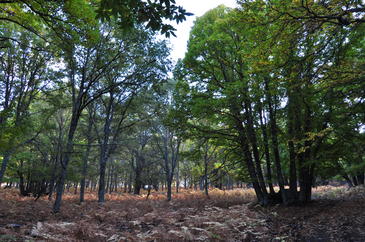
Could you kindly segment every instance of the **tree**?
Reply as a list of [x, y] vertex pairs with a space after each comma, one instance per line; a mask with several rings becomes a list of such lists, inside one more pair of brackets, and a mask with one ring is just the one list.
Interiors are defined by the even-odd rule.
[[1, 126], [0, 140], [3, 148], [0, 152], [4, 153], [0, 174], [0, 184], [6, 170], [7, 164], [10, 159], [12, 154], [22, 145], [31, 141], [37, 133], [31, 132], [29, 128], [29, 122], [32, 117], [30, 110], [32, 104], [37, 98], [42, 90], [53, 76], [53, 71], [47, 67], [47, 63], [52, 63], [53, 56], [49, 53], [39, 50], [38, 46], [41, 45], [40, 39], [27, 33], [18, 34], [16, 27], [15, 29], [8, 30], [7, 36], [11, 37], [15, 36], [19, 37], [20, 41], [11, 44], [6, 48], [1, 50], [1, 68], [0, 70], [1, 80], [0, 84], [1, 90], [0, 128]]
[[[274, 3], [263, 1], [244, 1], [238, 10], [231, 10], [222, 6], [210, 11], [196, 21], [189, 40], [188, 50], [183, 63], [179, 63], [176, 78], [180, 80], [179, 88], [182, 104], [179, 110], [188, 117], [187, 127], [206, 137], [230, 140], [239, 149], [259, 201], [263, 205], [278, 201], [287, 204], [308, 202], [311, 198], [311, 187], [323, 159], [321, 153], [326, 145], [331, 142], [331, 135], [335, 113], [332, 112], [336, 98], [333, 96], [334, 86], [342, 86], [355, 93], [352, 85], [357, 86], [358, 77], [363, 75], [360, 66], [362, 62], [357, 57], [354, 64], [355, 68], [347, 78], [339, 77], [341, 68], [346, 68], [351, 46], [359, 40], [359, 34], [363, 31], [359, 24], [354, 24], [352, 29], [329, 22], [318, 22], [289, 19], [277, 12], [293, 11], [283, 5], [275, 5], [282, 11], [270, 12]], [[274, 193], [271, 183], [274, 178], [279, 183], [281, 200]], [[262, 157], [265, 157], [268, 176], [264, 177]], [[270, 176], [272, 159], [275, 166], [276, 176]], [[361, 122], [357, 122], [356, 133], [360, 132]], [[355, 103], [360, 105], [362, 98], [358, 95]], [[340, 79], [349, 81], [345, 84], [338, 84]], [[211, 125], [203, 125], [207, 118]], [[289, 179], [289, 190], [284, 189]], [[267, 191], [266, 184], [269, 184], [270, 195]]]
[[176, 167], [179, 160], [180, 151], [182, 140], [181, 130], [175, 126], [171, 125], [171, 120], [169, 120], [169, 113], [173, 109], [174, 105], [173, 94], [173, 88], [175, 84], [173, 81], [168, 81], [161, 89], [161, 95], [155, 97], [157, 102], [156, 112], [157, 116], [151, 123], [153, 130], [154, 135], [153, 137], [154, 145], [157, 155], [158, 153], [162, 162], [162, 166], [164, 173], [167, 185], [167, 199], [169, 202], [172, 198], [172, 184], [175, 172]]
[[191, 16], [192, 14], [186, 11], [183, 7], [176, 5], [175, 0], [162, 0], [148, 1], [136, 0], [132, 1], [128, 0], [101, 0], [98, 11], [98, 16], [102, 19], [110, 19], [110, 17], [114, 17], [118, 19], [118, 21], [122, 27], [132, 27], [136, 24], [146, 23], [146, 27], [154, 31], [159, 31], [169, 37], [171, 34], [175, 36], [174, 31], [176, 30], [171, 24], [167, 24], [165, 20], [174, 21], [177, 23], [183, 22], [187, 16]]
[[[138, 31], [133, 38], [130, 33], [128, 39], [123, 41], [125, 46], [123, 59], [119, 62], [120, 67], [115, 73], [111, 72], [106, 76], [106, 80], [111, 88], [108, 91], [107, 95], [103, 95], [99, 98], [103, 104], [103, 113], [105, 116], [102, 137], [100, 141], [101, 148], [100, 157], [99, 202], [104, 202], [104, 186], [105, 167], [109, 156], [114, 152], [116, 148], [113, 144], [117, 142], [119, 137], [126, 127], [128, 127], [132, 124], [124, 123], [129, 112], [130, 107], [135, 95], [139, 95], [144, 89], [158, 84], [164, 80], [169, 66], [169, 61], [167, 57], [168, 50], [164, 42], [154, 42], [153, 37], [149, 33]], [[129, 53], [126, 55], [127, 49]], [[136, 158], [141, 157], [137, 155]]]
[[212, 171], [214, 167], [214, 161], [217, 162], [217, 155], [219, 147], [208, 140], [204, 139], [203, 140], [199, 140], [195, 142], [194, 143], [195, 147], [194, 148], [193, 146], [191, 151], [187, 153], [185, 151], [185, 156], [189, 157], [189, 161], [190, 160], [198, 162], [197, 166], [201, 167], [202, 165], [202, 171], [200, 175], [200, 183], [203, 184], [204, 192], [207, 197], [209, 197], [209, 181], [213, 176]]
[[[348, 1], [335, 1], [331, 2], [319, 1], [301, 0], [303, 1], [293, 1], [289, 3], [280, 0], [278, 1], [269, 1], [270, 10], [275, 12], [286, 17], [291, 20], [298, 21], [303, 23], [307, 23], [311, 22], [317, 24], [328, 23], [341, 26], [352, 26], [361, 24], [365, 22], [364, 16], [365, 10], [365, 5], [363, 1], [356, 0]], [[238, 1], [243, 3], [246, 1]], [[283, 4], [287, 5], [283, 8]]]
[[[1, 13], [1, 24], [6, 24], [11, 23], [16, 25], [25, 30], [38, 36], [53, 45], [47, 33], [52, 32], [59, 37], [62, 42], [63, 38], [62, 33], [67, 29], [74, 28], [79, 23], [85, 22], [91, 25], [95, 25], [95, 19], [109, 20], [113, 18], [118, 21], [122, 29], [135, 27], [135, 25], [146, 23], [146, 27], [154, 31], [159, 31], [167, 36], [174, 35], [175, 30], [171, 24], [167, 24], [164, 20], [176, 21], [178, 23], [183, 22], [187, 17], [192, 15], [180, 6], [176, 5], [174, 0], [164, 0], [149, 2], [142, 1], [116, 0], [89, 1], [85, 0], [60, 1], [36, 0], [25, 1], [20, 0], [0, 1]], [[17, 41], [17, 39], [9, 36], [3, 35], [0, 39], [4, 44], [7, 40]], [[64, 15], [72, 17], [65, 19]]]

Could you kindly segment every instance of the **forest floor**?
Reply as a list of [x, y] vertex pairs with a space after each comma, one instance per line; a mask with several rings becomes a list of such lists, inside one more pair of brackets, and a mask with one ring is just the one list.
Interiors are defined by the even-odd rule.
[[314, 201], [304, 207], [296, 206], [286, 207], [279, 205], [265, 208], [255, 205], [253, 191], [248, 189], [237, 189], [229, 191], [211, 190], [209, 200], [201, 192], [191, 191], [183, 191], [173, 196], [173, 201], [167, 202], [163, 193], [152, 193], [147, 201], [145, 195], [137, 196], [126, 194], [117, 194], [107, 195], [107, 202], [101, 206], [96, 202], [97, 198], [95, 193], [87, 193], [86, 202], [79, 206], [77, 195], [65, 194], [61, 214], [51, 214], [52, 202], [45, 197], [36, 201], [30, 197], [21, 197], [16, 189], [0, 189], [0, 241], [155, 241], [255, 241], [365, 241], [365, 187], [350, 188], [325, 186], [313, 189]]

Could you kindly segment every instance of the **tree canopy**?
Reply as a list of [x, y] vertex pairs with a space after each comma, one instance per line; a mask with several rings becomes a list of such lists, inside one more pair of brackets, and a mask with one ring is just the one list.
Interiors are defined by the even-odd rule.
[[197, 18], [191, 31], [186, 55], [173, 66], [169, 53], [168, 42], [156, 34], [175, 35], [170, 21], [182, 22], [191, 14], [173, 0], [136, 1], [128, 0], [110, 0], [32, 1], [10, 0], [0, 2], [0, 157], [1, 163], [0, 182], [17, 185], [22, 196], [48, 194], [50, 199], [55, 198], [53, 212], [59, 212], [65, 190], [80, 188], [80, 203], [85, 202], [85, 190], [98, 191], [98, 203], [104, 204], [107, 193], [119, 191], [141, 194], [144, 187], [148, 190], [148, 197], [152, 189], [166, 189], [167, 200], [173, 199], [174, 188], [200, 188], [208, 198], [210, 188], [228, 189], [246, 184], [253, 187], [258, 201], [263, 206], [279, 203], [287, 205], [308, 203], [312, 198], [312, 187], [319, 182], [329, 180], [345, 181], [353, 187], [364, 183], [365, 111], [365, 42], [364, 1], [291, 1], [273, 0], [237, 1], [238, 7], [234, 9], [221, 5]]

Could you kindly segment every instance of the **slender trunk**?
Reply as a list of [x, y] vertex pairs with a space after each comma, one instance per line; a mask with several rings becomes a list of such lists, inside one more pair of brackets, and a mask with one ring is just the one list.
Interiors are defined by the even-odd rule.
[[176, 193], [179, 193], [180, 179], [179, 174], [180, 176], [179, 171], [179, 161], [177, 161], [176, 167], [177, 165], [176, 178]]
[[91, 135], [92, 129], [92, 122], [93, 124], [92, 117], [92, 113], [90, 109], [89, 108], [88, 113], [89, 113], [87, 131], [87, 144], [86, 149], [83, 155], [83, 159], [82, 163], [83, 163], [82, 167], [82, 171], [80, 185], [80, 197], [79, 199], [80, 203], [84, 202], [85, 186], [87, 174], [88, 166], [88, 162], [89, 156], [91, 149], [92, 139]]
[[[56, 193], [56, 197], [55, 202], [53, 206], [53, 212], [57, 214], [60, 210], [61, 205], [62, 197], [64, 190], [65, 179], [66, 179], [67, 168], [73, 148], [73, 140], [79, 119], [81, 109], [75, 108], [73, 110], [70, 127], [68, 135], [67, 143], [65, 151], [63, 155], [63, 159], [61, 161], [61, 173], [59, 179], [57, 183]], [[77, 104], [74, 106], [79, 107]]]
[[130, 173], [128, 183], [128, 193], [132, 193], [132, 173]]
[[[301, 154], [302, 161], [300, 169], [300, 182], [299, 201], [303, 203], [308, 203], [311, 199], [311, 195], [312, 183], [314, 174], [314, 165], [310, 164], [309, 162], [311, 159], [311, 148], [312, 142], [308, 140], [307, 139], [304, 143], [305, 152]], [[304, 116], [305, 114], [304, 133], [310, 132], [311, 128], [311, 113], [310, 109], [308, 105], [306, 105], [305, 111]]]
[[240, 110], [238, 107], [236, 100], [232, 100], [230, 108], [231, 112], [235, 115], [235, 129], [237, 130], [238, 134], [238, 140], [237, 140], [241, 150], [244, 156], [244, 160], [246, 164], [250, 178], [251, 182], [253, 186], [259, 203], [263, 205], [267, 205], [267, 197], [265, 197], [261, 188], [255, 167], [249, 147], [249, 145], [248, 141], [242, 121], [241, 117]]
[[290, 170], [289, 175], [289, 190], [292, 196], [297, 194], [297, 181], [296, 160], [296, 155], [295, 150], [294, 141], [296, 138], [294, 122], [297, 126], [298, 125], [300, 121], [296, 119], [299, 117], [297, 117], [295, 109], [296, 109], [292, 94], [289, 96], [288, 105], [288, 134], [289, 138], [288, 143]]
[[271, 160], [270, 155], [269, 145], [267, 132], [266, 125], [264, 122], [264, 118], [262, 113], [261, 102], [260, 105], [259, 109], [260, 108], [259, 112], [260, 116], [260, 123], [262, 131], [264, 146], [265, 155], [267, 172], [267, 177], [270, 193], [271, 194], [275, 194], [275, 193], [272, 182], [272, 181]]
[[111, 169], [113, 169], [109, 166], [111, 165], [107, 166], [107, 171], [106, 186], [105, 191], [107, 194], [110, 190], [110, 185], [111, 173]]
[[119, 181], [118, 177], [118, 173], [116, 169], [114, 172], [114, 192], [118, 192], [118, 179]]
[[57, 163], [57, 159], [54, 159], [53, 164], [52, 172], [51, 173], [51, 177], [50, 181], [49, 188], [48, 200], [52, 200], [52, 196], [54, 191], [56, 176]]
[[98, 202], [100, 203], [104, 203], [105, 201], [105, 177], [106, 167], [107, 161], [109, 157], [109, 138], [111, 131], [111, 125], [113, 118], [113, 113], [114, 99], [113, 92], [110, 92], [110, 95], [108, 103], [106, 109], [106, 116], [104, 126], [103, 138], [101, 146], [100, 158], [99, 167], [99, 181]]
[[248, 102], [246, 102], [245, 107], [246, 112], [247, 130], [248, 139], [251, 144], [252, 152], [253, 154], [256, 167], [256, 171], [260, 187], [261, 187], [262, 192], [264, 200], [264, 201], [267, 200], [267, 191], [265, 182], [262, 170], [261, 165], [260, 157], [257, 143], [257, 139], [256, 134], [253, 123], [253, 119], [252, 115], [251, 104]]
[[1, 184], [7, 167], [7, 165], [11, 157], [11, 151], [9, 150], [5, 152], [3, 158], [0, 171], [0, 186]]
[[246, 141], [245, 140], [241, 143], [241, 147], [243, 151], [245, 157], [246, 163], [252, 184], [254, 188], [256, 195], [260, 204], [265, 205], [266, 202], [260, 186], [258, 180], [254, 164], [252, 158], [251, 152], [249, 151], [249, 147]]
[[278, 142], [277, 132], [276, 115], [275, 115], [273, 106], [272, 101], [272, 97], [270, 92], [268, 80], [266, 78], [265, 83], [265, 90], [268, 104], [270, 121], [271, 138], [272, 142], [272, 146], [274, 153], [274, 160], [276, 168], [277, 175], [277, 179], [279, 184], [280, 189], [282, 198], [284, 204], [288, 204], [287, 195], [285, 189], [284, 182], [284, 178], [282, 172], [280, 156]]
[[110, 175], [109, 188], [109, 193], [111, 194], [114, 190], [114, 186], [115, 182], [114, 181], [115, 175], [113, 171], [114, 171], [114, 167], [112, 165], [111, 167]]
[[87, 172], [88, 162], [88, 158], [91, 148], [91, 143], [88, 142], [88, 144], [85, 152], [83, 158], [82, 175], [82, 177], [80, 183], [80, 197], [79, 199], [80, 203], [84, 202], [85, 187], [86, 181]]
[[28, 195], [25, 189], [24, 182], [24, 176], [22, 171], [23, 169], [23, 162], [24, 164], [23, 160], [20, 160], [20, 169], [18, 171], [19, 179], [19, 183], [20, 193], [22, 196], [26, 196]]
[[127, 172], [124, 172], [123, 177], [123, 184], [124, 188], [123, 192], [126, 193], [127, 193], [128, 183], [129, 177]]
[[205, 194], [208, 198], [209, 195], [208, 190], [209, 185], [208, 182], [208, 171], [207, 173], [208, 167], [208, 163], [209, 162], [205, 161], [204, 172], [204, 186]]

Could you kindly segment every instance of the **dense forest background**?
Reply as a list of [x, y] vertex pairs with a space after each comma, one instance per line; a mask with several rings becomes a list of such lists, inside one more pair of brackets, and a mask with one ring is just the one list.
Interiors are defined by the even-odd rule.
[[166, 20], [181, 22], [191, 14], [171, 0], [148, 1], [88, 0], [53, 1], [34, 0], [30, 1], [0, 1], [0, 159], [1, 163], [0, 180], [7, 187], [16, 187], [22, 196], [40, 196], [45, 194], [54, 201], [53, 212], [60, 212], [63, 192], [71, 190], [79, 194], [79, 202], [83, 202], [86, 190], [98, 192], [98, 203], [103, 204], [107, 193], [118, 192], [140, 194], [143, 188], [166, 191], [168, 201], [181, 188], [202, 189], [208, 197], [210, 187], [229, 189], [235, 187], [252, 186], [258, 202], [263, 206], [279, 203], [286, 205], [308, 203], [312, 197], [312, 187], [322, 182], [333, 180], [346, 182], [351, 186], [364, 184], [365, 152], [365, 4], [362, 0], [336, 1], [239, 1], [236, 9], [219, 6], [197, 19], [191, 32], [186, 57], [174, 64], [169, 58], [168, 42], [160, 37], [174, 35], [174, 29]]

